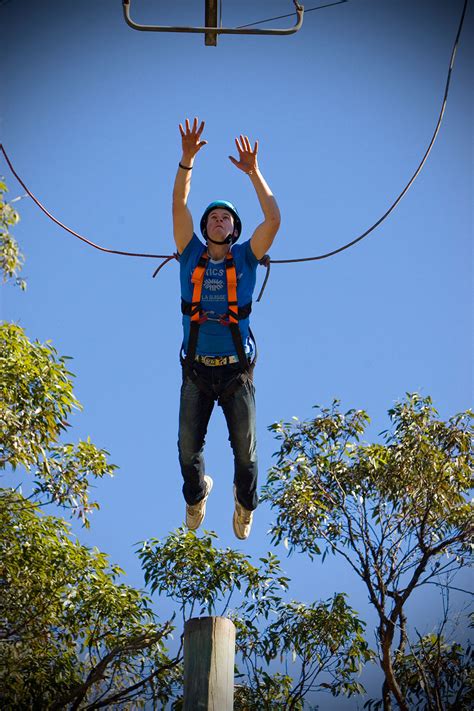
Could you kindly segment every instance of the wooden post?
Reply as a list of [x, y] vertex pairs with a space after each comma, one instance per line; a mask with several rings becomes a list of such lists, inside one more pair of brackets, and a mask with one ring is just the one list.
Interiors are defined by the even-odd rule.
[[[205, 0], [205, 27], [218, 27], [218, 0]], [[217, 33], [213, 32], [205, 32], [205, 46], [217, 46]]]
[[235, 640], [235, 627], [232, 621], [227, 618], [212, 616], [213, 617], [193, 618], [184, 623], [184, 698], [183, 711], [233, 711]]

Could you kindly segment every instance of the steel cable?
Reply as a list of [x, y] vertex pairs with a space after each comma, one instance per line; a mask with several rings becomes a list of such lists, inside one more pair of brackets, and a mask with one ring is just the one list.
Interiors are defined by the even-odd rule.
[[82, 241], [99, 250], [106, 253], [134, 257], [140, 257], [160, 259], [171, 259], [175, 255], [163, 255], [143, 253], [138, 253], [106, 248], [99, 245], [91, 241], [82, 235], [68, 227], [52, 215], [33, 194], [26, 185], [15, 170], [4, 148], [3, 144], [0, 144], [0, 148], [11, 171], [14, 176], [29, 196], [35, 203], [52, 221], [65, 230]]
[[[443, 100], [439, 116], [433, 135], [426, 151], [421, 161], [413, 175], [402, 191], [391, 205], [386, 211], [373, 225], [360, 235], [354, 239], [340, 247], [320, 255], [300, 258], [280, 259], [270, 259], [270, 263], [277, 264], [299, 263], [320, 260], [333, 256], [351, 247], [366, 237], [373, 231], [386, 219], [399, 203], [412, 185], [422, 169], [432, 149], [440, 129], [447, 104], [450, 82], [456, 54], [467, 8], [468, 0], [464, 0], [464, 4], [450, 59]], [[269, 263], [267, 269], [267, 274], [256, 302], [261, 301], [269, 276]]]
[[[348, 2], [348, 0], [340, 0], [322, 5], [306, 9], [304, 6], [299, 6], [299, 4], [293, 0], [295, 7], [303, 7], [305, 15], [310, 12], [330, 7]], [[291, 13], [277, 16], [254, 22], [243, 25], [238, 26], [237, 29], [242, 29], [256, 25], [265, 23], [280, 19], [283, 19], [288, 17], [292, 17], [295, 13]]]
[[415, 172], [405, 187], [385, 213], [368, 229], [361, 235], [344, 245], [336, 249], [321, 255], [310, 257], [286, 259], [279, 260], [271, 259], [271, 263], [294, 263], [324, 259], [339, 253], [349, 248], [367, 236], [383, 222], [399, 203], [414, 182], [421, 171], [431, 151], [439, 132], [446, 107], [452, 70], [466, 11], [468, 0], [464, 0], [464, 6], [456, 37], [451, 55], [444, 96], [439, 116], [436, 127], [428, 147], [422, 159]]

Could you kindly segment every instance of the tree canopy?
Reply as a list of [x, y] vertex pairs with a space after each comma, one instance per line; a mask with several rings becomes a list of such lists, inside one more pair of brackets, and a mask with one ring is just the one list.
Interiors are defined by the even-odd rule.
[[61, 519], [43, 515], [20, 495], [8, 490], [0, 490], [0, 703], [3, 709], [24, 708], [40, 709], [83, 708], [91, 709], [105, 707], [114, 701], [133, 700], [141, 703], [149, 699], [165, 702], [173, 696], [172, 687], [179, 675], [179, 657], [172, 660], [167, 656], [165, 644], [173, 628], [170, 620], [160, 623], [151, 606], [149, 598], [139, 591], [118, 581], [123, 572], [119, 567], [110, 565], [107, 556], [96, 549], [91, 550], [71, 538], [67, 524]]
[[31, 342], [20, 326], [4, 322], [0, 327], [0, 367], [1, 381], [0, 424], [3, 432], [0, 447], [0, 468], [11, 467], [20, 477], [22, 472], [30, 472], [34, 478], [33, 490], [31, 498], [41, 504], [54, 503], [69, 509], [88, 526], [90, 513], [98, 507], [98, 503], [89, 499], [91, 479], [113, 475], [116, 466], [107, 462], [107, 451], [98, 448], [88, 440], [74, 444], [61, 442], [60, 437], [68, 428], [68, 418], [73, 410], [81, 407], [73, 392], [73, 377], [66, 367], [67, 357], [58, 355], [51, 343]]
[[472, 532], [472, 506], [468, 497], [472, 482], [473, 467], [472, 426], [473, 413], [469, 411], [455, 415], [445, 422], [440, 419], [429, 397], [410, 394], [388, 411], [392, 427], [383, 434], [383, 443], [363, 444], [360, 439], [370, 418], [362, 409], [341, 413], [338, 401], [330, 408], [320, 408], [314, 418], [306, 422], [277, 423], [271, 427], [281, 443], [276, 465], [269, 474], [264, 496], [278, 513], [271, 535], [275, 541], [285, 540], [290, 550], [298, 550], [312, 557], [331, 552], [341, 556], [355, 575], [366, 584], [368, 596], [378, 615], [377, 633], [380, 662], [385, 678], [383, 692], [384, 708], [390, 708], [393, 697], [401, 709], [408, 711], [406, 696], [394, 666], [394, 654], [404, 654], [407, 644], [406, 602], [421, 586], [439, 583], [442, 575], [448, 578], [469, 563]]

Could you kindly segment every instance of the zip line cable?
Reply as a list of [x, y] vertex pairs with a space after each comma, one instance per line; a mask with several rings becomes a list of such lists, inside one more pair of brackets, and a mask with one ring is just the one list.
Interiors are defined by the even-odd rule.
[[[290, 13], [288, 14], [282, 15], [258, 21], [243, 25], [237, 26], [236, 30], [237, 29], [242, 29], [256, 25], [262, 24], [276, 20], [285, 18], [289, 17], [293, 17], [294, 13]], [[304, 13], [305, 15], [310, 12], [341, 4], [348, 2], [348, 0], [336, 0], [338, 1], [306, 9], [304, 7]]]
[[404, 196], [408, 191], [421, 171], [432, 149], [439, 132], [447, 104], [450, 82], [457, 50], [467, 8], [468, 0], [464, 0], [464, 4], [457, 32], [451, 53], [444, 94], [441, 108], [437, 123], [432, 137], [427, 149], [421, 161], [413, 175], [405, 187], [392, 204], [386, 211], [373, 225], [360, 235], [351, 241], [336, 249], [320, 255], [308, 257], [288, 259], [268, 259], [266, 275], [258, 297], [256, 301], [260, 301], [263, 295], [270, 273], [270, 263], [278, 264], [299, 263], [320, 260], [333, 256], [351, 247], [366, 237], [380, 225], [390, 214], [400, 202]]
[[309, 257], [279, 260], [271, 260], [272, 263], [296, 263], [324, 259], [339, 253], [352, 246], [366, 237], [381, 224], [396, 207], [407, 192], [421, 171], [431, 151], [439, 132], [446, 107], [451, 77], [456, 53], [467, 7], [468, 0], [464, 0], [464, 5], [462, 14], [452, 51], [450, 61], [443, 100], [438, 120], [432, 137], [428, 147], [421, 161], [413, 175], [405, 187], [392, 204], [387, 210], [372, 226], [359, 236], [346, 244], [336, 249], [321, 255]]
[[[457, 50], [467, 8], [468, 0], [464, 0], [464, 4], [451, 55], [442, 105], [436, 126], [431, 140], [419, 165], [410, 180], [392, 204], [386, 211], [370, 228], [354, 239], [340, 247], [321, 255], [300, 258], [280, 259], [272, 259], [267, 255], [259, 262], [268, 268], [257, 301], [261, 301], [269, 277], [272, 263], [278, 264], [299, 263], [320, 260], [333, 256], [351, 247], [366, 237], [380, 225], [391, 213], [399, 203], [412, 185], [424, 166], [432, 149], [439, 132], [447, 104], [450, 82]], [[126, 256], [152, 258], [165, 260], [154, 270], [153, 277], [157, 275], [164, 265], [173, 259], [178, 259], [178, 254], [164, 255], [131, 252], [105, 248], [91, 241], [65, 225], [52, 215], [31, 192], [16, 172], [3, 146], [0, 142], [0, 148], [13, 175], [38, 207], [56, 224], [77, 238], [102, 252]]]

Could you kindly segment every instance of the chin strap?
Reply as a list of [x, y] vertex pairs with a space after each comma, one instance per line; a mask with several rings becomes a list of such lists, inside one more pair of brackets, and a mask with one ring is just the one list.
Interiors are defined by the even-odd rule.
[[231, 244], [232, 244], [234, 240], [233, 235], [229, 235], [222, 241], [218, 241], [214, 240], [207, 235], [207, 232], [205, 236], [206, 241], [209, 241], [216, 245]]

